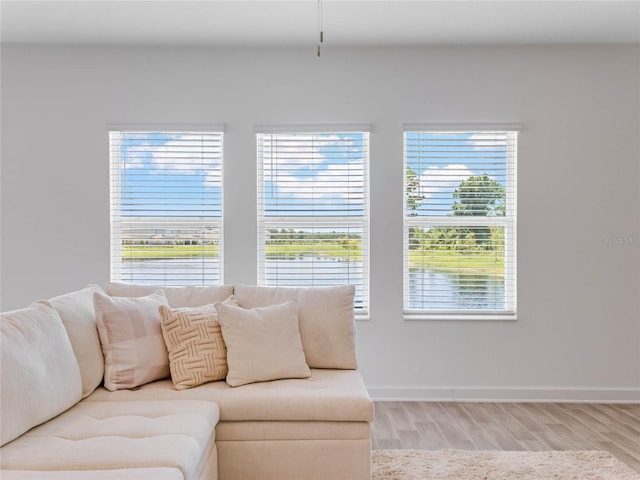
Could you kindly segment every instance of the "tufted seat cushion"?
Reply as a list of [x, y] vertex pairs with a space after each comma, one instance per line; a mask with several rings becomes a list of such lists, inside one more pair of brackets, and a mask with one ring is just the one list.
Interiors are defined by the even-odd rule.
[[[65, 470], [69, 471], [152, 468], [178, 469], [185, 480], [197, 479], [208, 460], [210, 452], [215, 446], [215, 428], [219, 419], [219, 410], [217, 404], [208, 401], [188, 400], [170, 400], [172, 401], [118, 402], [93, 402], [82, 401], [70, 410], [23, 435], [2, 448], [2, 469], [15, 470]], [[168, 474], [160, 478], [175, 478], [174, 472]]]
[[167, 468], [136, 468], [133, 469], [91, 470], [65, 471], [37, 471], [7, 470], [0, 470], [0, 478], [3, 480], [184, 480], [180, 470]]

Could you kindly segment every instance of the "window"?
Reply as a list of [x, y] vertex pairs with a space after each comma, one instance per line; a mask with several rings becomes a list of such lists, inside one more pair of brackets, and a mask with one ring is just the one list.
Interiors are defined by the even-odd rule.
[[213, 285], [222, 283], [222, 135], [220, 131], [198, 132], [110, 131], [111, 203], [111, 280], [122, 282], [167, 285]]
[[495, 316], [514, 317], [516, 312], [516, 171], [517, 131], [477, 131], [427, 131], [407, 129], [404, 134], [405, 183], [404, 188], [404, 308], [406, 317], [436, 315], [440, 318], [468, 316]]
[[369, 134], [365, 131], [305, 132], [265, 133], [264, 128], [257, 136], [258, 184], [258, 275], [260, 284], [298, 286], [352, 284], [356, 286], [356, 313], [365, 313], [368, 305], [368, 182]]

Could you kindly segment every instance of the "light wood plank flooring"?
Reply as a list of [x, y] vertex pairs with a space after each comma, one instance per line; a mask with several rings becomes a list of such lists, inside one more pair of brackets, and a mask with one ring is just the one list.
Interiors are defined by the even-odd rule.
[[399, 402], [375, 402], [375, 416], [373, 426], [372, 445], [373, 449], [419, 449], [434, 450], [447, 448], [469, 450], [601, 450], [609, 452], [640, 473], [640, 404], [518, 403]]

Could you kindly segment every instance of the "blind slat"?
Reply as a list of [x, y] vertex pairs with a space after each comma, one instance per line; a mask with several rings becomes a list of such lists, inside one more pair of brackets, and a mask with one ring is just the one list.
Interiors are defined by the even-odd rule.
[[404, 159], [405, 171], [404, 194], [405, 223], [404, 232], [404, 308], [406, 313], [463, 315], [491, 312], [497, 314], [514, 315], [516, 304], [516, 166], [517, 131], [456, 131], [445, 132], [427, 131], [410, 131], [404, 133]]
[[368, 132], [341, 132], [257, 133], [258, 186], [258, 262], [259, 282], [268, 285], [304, 286], [311, 285], [354, 284], [356, 288], [356, 307], [364, 312], [368, 306]]
[[142, 132], [110, 131], [109, 135], [110, 143], [111, 217], [111, 281], [168, 285], [203, 285], [220, 284], [222, 280], [222, 132]]

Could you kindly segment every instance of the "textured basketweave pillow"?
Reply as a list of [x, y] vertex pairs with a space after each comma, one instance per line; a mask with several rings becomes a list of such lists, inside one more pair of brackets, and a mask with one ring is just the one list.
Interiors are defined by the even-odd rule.
[[94, 292], [94, 301], [98, 331], [105, 360], [104, 386], [108, 390], [128, 389], [170, 376], [168, 356], [161, 330], [159, 307], [168, 303], [162, 289], [150, 295], [138, 298], [112, 297], [98, 292]]
[[294, 298], [286, 303], [248, 310], [238, 306], [221, 303], [216, 304], [223, 336], [227, 349], [227, 359], [229, 370], [226, 381], [232, 387], [257, 382], [289, 378], [306, 378], [310, 376], [310, 370], [306, 362], [299, 331], [297, 302]]
[[[214, 304], [197, 307], [189, 307], [173, 309], [166, 306], [160, 306], [162, 332], [168, 352], [171, 377], [175, 390], [181, 390], [191, 388], [208, 382], [222, 380], [226, 377], [228, 371], [226, 347], [222, 335], [217, 311]], [[237, 305], [237, 301], [231, 295], [224, 303]]]

